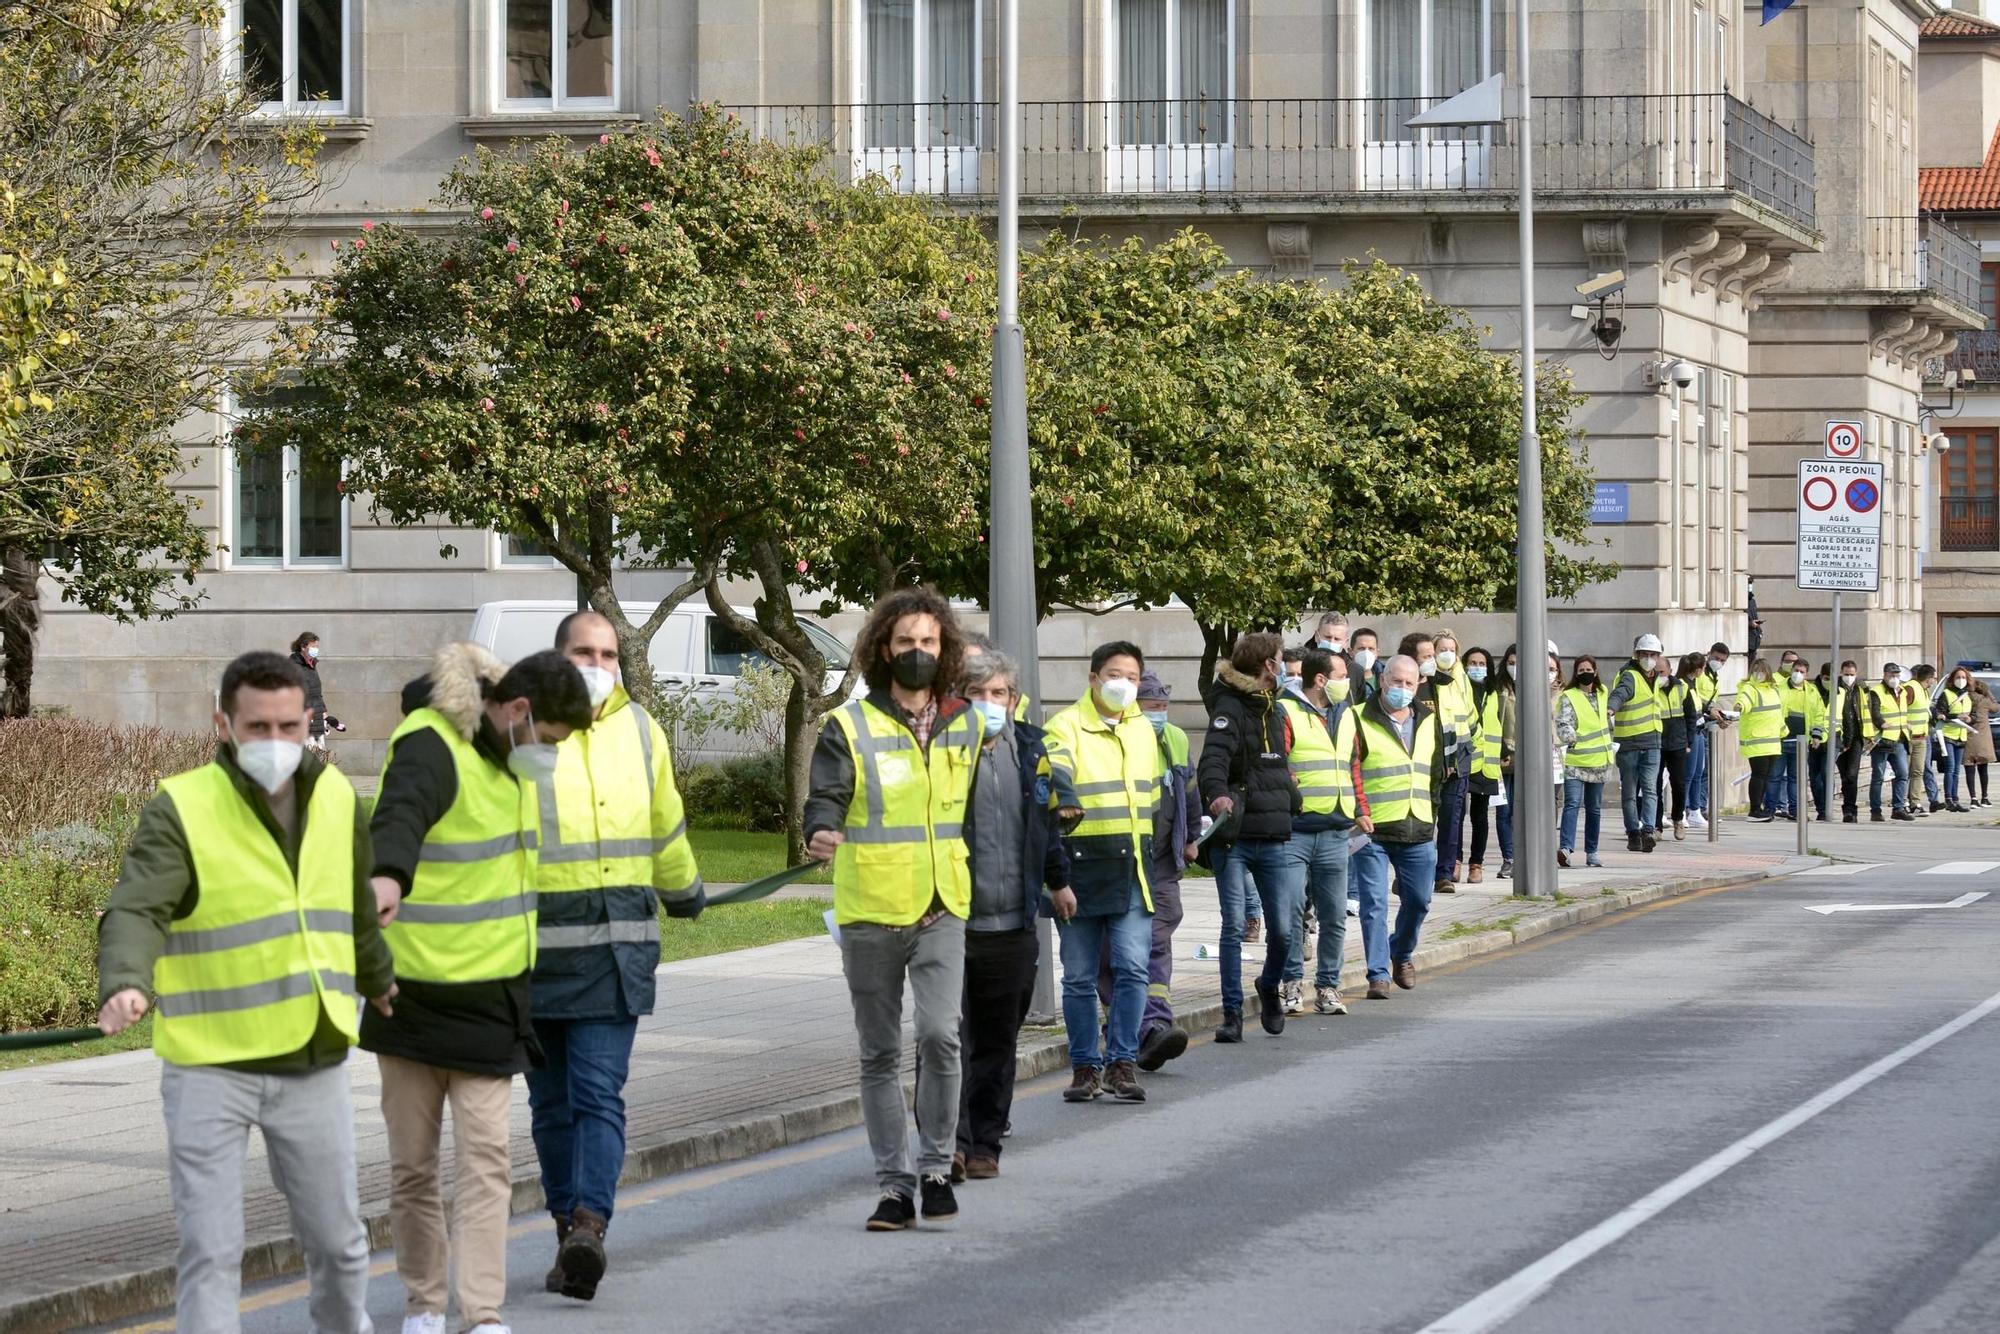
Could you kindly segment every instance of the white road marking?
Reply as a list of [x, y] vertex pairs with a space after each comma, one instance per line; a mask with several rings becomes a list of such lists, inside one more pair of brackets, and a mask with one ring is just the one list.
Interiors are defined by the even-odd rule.
[[1761, 1150], [1899, 1067], [2000, 1009], [2000, 994], [1995, 994], [1965, 1013], [1860, 1070], [1732, 1144], [1423, 1329], [1418, 1334], [1486, 1334], [1510, 1321], [1569, 1271]]
[[1918, 874], [1931, 875], [1980, 875], [2000, 867], [2000, 862], [1992, 861], [1953, 861], [1939, 864], [1926, 869]]
[[1967, 906], [1989, 896], [1989, 892], [1977, 891], [1964, 894], [1953, 900], [1943, 903], [1863, 904], [1834, 904], [1810, 906], [1805, 910], [1825, 915], [1843, 912], [1866, 912], [1911, 911], [1938, 908], [1955, 908]]
[[1811, 868], [1792, 873], [1792, 878], [1809, 877], [1825, 877], [1848, 876], [1880, 869], [1887, 864], [1863, 863], [1832, 863], [1819, 867]]

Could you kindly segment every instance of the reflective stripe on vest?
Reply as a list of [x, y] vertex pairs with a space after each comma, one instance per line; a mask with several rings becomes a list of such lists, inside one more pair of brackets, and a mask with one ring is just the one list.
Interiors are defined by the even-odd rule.
[[[1906, 714], [1899, 688], [1895, 690], [1878, 683], [1869, 687], [1861, 704], [1864, 739], [1872, 740], [1879, 735], [1895, 741], [1903, 739], [1906, 734]], [[1879, 709], [1880, 726], [1875, 717]], [[1870, 708], [1871, 699], [1877, 707]]]
[[1617, 686], [1629, 685], [1633, 693], [1615, 715], [1612, 726], [1612, 734], [1616, 741], [1660, 733], [1662, 728], [1659, 704], [1653, 684], [1635, 668], [1629, 666], [1621, 670]]
[[1757, 758], [1777, 754], [1782, 747], [1785, 730], [1785, 704], [1783, 695], [1774, 684], [1747, 681], [1739, 688], [1737, 703], [1741, 713], [1739, 728], [1739, 749], [1744, 758]]
[[1908, 737], [1923, 737], [1929, 733], [1930, 704], [1925, 687], [1917, 684], [1906, 687], [1909, 693], [1906, 699], [1904, 723]]
[[1562, 693], [1571, 703], [1576, 721], [1576, 738], [1568, 746], [1565, 757], [1565, 765], [1588, 770], [1602, 768], [1612, 763], [1613, 753], [1610, 729], [1605, 718], [1607, 697], [1600, 693], [1595, 698], [1576, 687], [1569, 687]]
[[295, 875], [282, 849], [218, 762], [163, 781], [183, 828], [198, 892], [194, 911], [170, 925], [165, 949], [153, 968], [153, 989], [158, 1000], [153, 1043], [161, 1059], [180, 1065], [232, 1064], [287, 1055], [307, 1046], [324, 1018], [351, 1043], [359, 1036], [353, 931], [355, 794], [347, 779], [335, 769], [323, 769], [298, 817], [304, 825]]
[[1501, 765], [1503, 736], [1502, 721], [1502, 691], [1496, 687], [1488, 691], [1480, 709], [1479, 728], [1475, 737], [1476, 745], [1474, 774], [1497, 781], [1502, 775]]
[[1406, 752], [1399, 736], [1364, 709], [1359, 720], [1358, 735], [1366, 745], [1362, 758], [1363, 790], [1368, 800], [1371, 820], [1377, 829], [1410, 817], [1427, 824], [1435, 821], [1431, 790], [1434, 763], [1440, 762], [1441, 730], [1436, 713], [1418, 713], [1412, 736], [1412, 748]]
[[610, 710], [586, 731], [573, 733], [558, 748], [558, 765], [552, 781], [537, 786], [540, 831], [537, 882], [541, 895], [605, 888], [652, 887], [667, 899], [691, 897], [700, 884], [691, 850], [672, 860], [672, 884], [654, 885], [657, 859], [685, 843], [687, 827], [675, 801], [668, 802], [674, 824], [664, 835], [653, 835], [660, 794], [654, 760], [656, 740], [652, 718], [639, 704], [627, 701], [621, 690]]
[[970, 914], [970, 877], [963, 825], [974, 777], [982, 732], [970, 708], [935, 726], [927, 754], [903, 722], [864, 698], [845, 705], [831, 717], [847, 742], [854, 766], [855, 782], [834, 864], [835, 920], [905, 926], [922, 918], [936, 897], [958, 918]]
[[1972, 706], [1972, 697], [1970, 691], [1962, 692], [1946, 687], [1942, 694], [1948, 717], [1940, 728], [1945, 740], [1953, 744], [1963, 744], [1969, 739], [1969, 723]]
[[1292, 724], [1292, 745], [1289, 758], [1290, 768], [1301, 794], [1304, 814], [1339, 815], [1352, 819], [1357, 812], [1352, 775], [1355, 730], [1353, 709], [1341, 709], [1337, 735], [1329, 732], [1325, 717], [1305, 701], [1289, 699], [1282, 701]]
[[1116, 720], [1104, 719], [1090, 694], [1050, 718], [1045, 731], [1054, 785], [1066, 800], [1072, 793], [1084, 816], [1063, 836], [1075, 859], [1093, 863], [1086, 875], [1103, 882], [1129, 874], [1138, 887], [1147, 912], [1154, 908], [1146, 866], [1154, 816], [1161, 796], [1164, 756], [1141, 712], [1132, 707]]
[[536, 929], [534, 783], [523, 783], [482, 756], [443, 715], [425, 707], [409, 714], [390, 737], [388, 763], [392, 763], [397, 742], [416, 731], [429, 730], [445, 741], [454, 762], [457, 789], [452, 805], [426, 834], [413, 882], [393, 922], [385, 929], [399, 976], [421, 981], [456, 983], [513, 978], [533, 967]]

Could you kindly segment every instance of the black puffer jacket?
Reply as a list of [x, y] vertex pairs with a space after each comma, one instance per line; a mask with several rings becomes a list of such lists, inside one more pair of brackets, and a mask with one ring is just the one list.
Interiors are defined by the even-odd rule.
[[1222, 836], [1232, 841], [1283, 841], [1291, 838], [1293, 817], [1302, 810], [1302, 799], [1288, 765], [1289, 741], [1285, 714], [1275, 693], [1225, 663], [1219, 668], [1210, 703], [1211, 720], [1197, 770], [1203, 806], [1209, 809], [1218, 797], [1231, 796], [1239, 809], [1232, 829]]

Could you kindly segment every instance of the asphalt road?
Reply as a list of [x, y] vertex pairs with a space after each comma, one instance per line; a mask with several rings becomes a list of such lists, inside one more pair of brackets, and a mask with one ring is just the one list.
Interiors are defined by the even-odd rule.
[[[961, 1222], [883, 1236], [862, 1230], [875, 1196], [859, 1131], [628, 1192], [611, 1232], [612, 1273], [587, 1307], [539, 1291], [554, 1240], [546, 1220], [521, 1220], [511, 1252], [511, 1322], [520, 1331], [1201, 1331], [1261, 1326], [1374, 1331], [1923, 1333], [2000, 1330], [2000, 1013], [2000, 888], [2000, 833], [1990, 829], [1925, 840], [1930, 855], [1845, 876], [1798, 877], [1672, 901], [1421, 979], [1419, 989], [1339, 1018], [1295, 1017], [1284, 1036], [1221, 1049], [1204, 1041], [1150, 1082], [1147, 1105], [1063, 1105], [1053, 1078], [1023, 1088], [1000, 1179], [961, 1186]], [[249, 1331], [305, 1329], [299, 1286], [250, 1294]], [[399, 1328], [401, 1291], [383, 1255], [372, 1304], [380, 1330]], [[1956, 908], [1816, 913], [1825, 904], [1940, 904], [1982, 890], [1989, 896]], [[1950, 857], [1973, 860], [1970, 874], [1922, 874]]]

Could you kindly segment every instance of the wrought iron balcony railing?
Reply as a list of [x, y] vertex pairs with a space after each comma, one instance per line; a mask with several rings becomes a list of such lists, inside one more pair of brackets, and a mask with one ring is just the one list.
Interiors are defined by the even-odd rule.
[[1959, 333], [1954, 351], [1936, 359], [1938, 373], [1954, 370], [1961, 372], [1961, 386], [1969, 382], [1988, 388], [2000, 388], [2000, 329], [1990, 328], [1983, 330]]
[[[1404, 128], [1431, 101], [1411, 98], [1325, 99], [1193, 99], [1035, 102], [1021, 105], [1022, 194], [1031, 203], [1078, 203], [1163, 195], [1212, 201], [1313, 201], [1333, 196], [1510, 193], [1518, 189], [1511, 126]], [[1812, 146], [1728, 94], [1543, 97], [1532, 99], [1536, 191], [1553, 197], [1651, 193], [1670, 206], [1694, 194], [1739, 195], [1807, 230], [1815, 226]], [[767, 105], [732, 108], [759, 136], [819, 146], [842, 179], [878, 174], [901, 188], [981, 202], [997, 193], [997, 110], [992, 104]]]
[[1980, 308], [1980, 251], [1977, 243], [1933, 216], [1876, 217], [1867, 220], [1868, 285], [1875, 288], [1924, 292], [1975, 311]]
[[2000, 552], [2000, 500], [1995, 497], [1947, 496], [1941, 497], [1940, 547], [1945, 552]]

